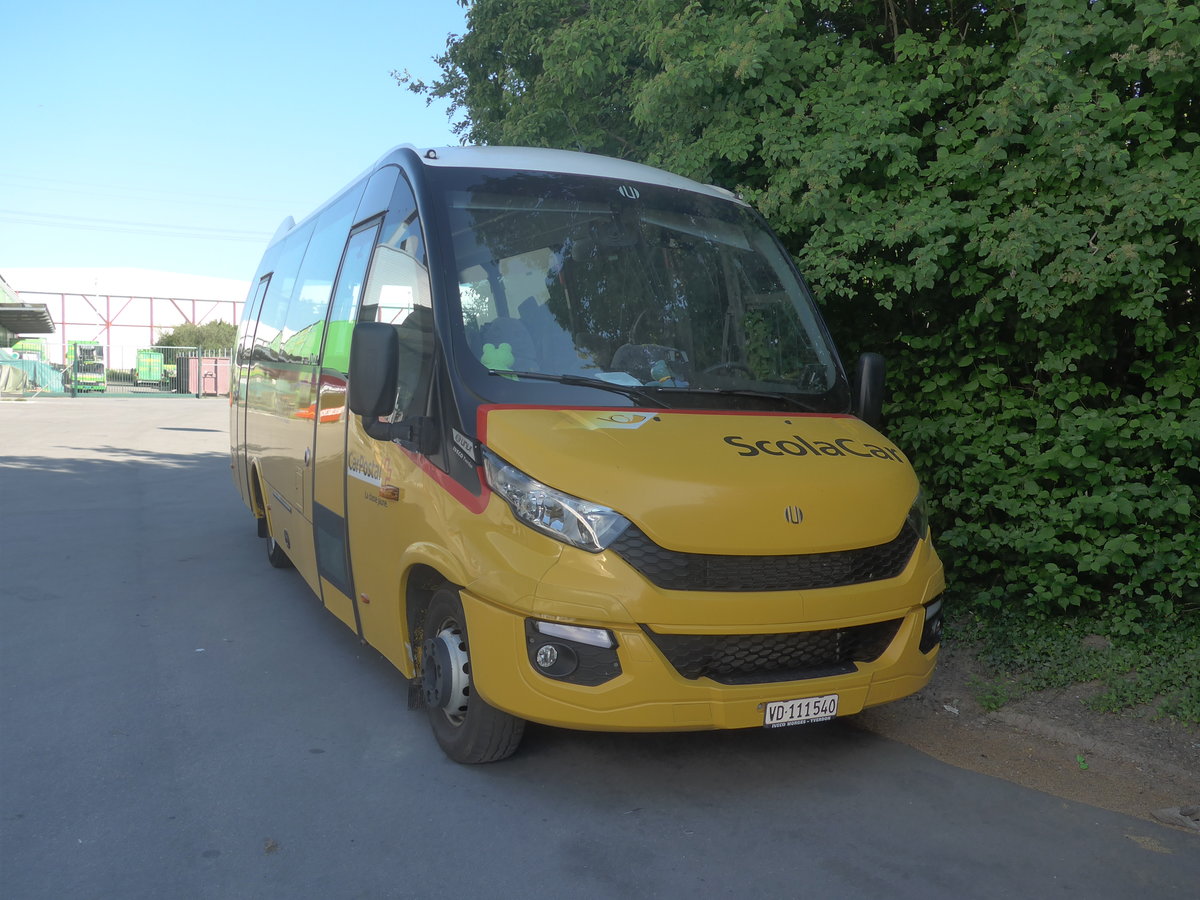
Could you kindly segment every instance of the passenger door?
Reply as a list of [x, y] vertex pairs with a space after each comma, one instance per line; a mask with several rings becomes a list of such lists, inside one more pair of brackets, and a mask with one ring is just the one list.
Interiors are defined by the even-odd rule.
[[320, 593], [326, 607], [356, 632], [362, 633], [355, 602], [346, 523], [346, 434], [349, 415], [346, 398], [351, 332], [357, 319], [363, 284], [373, 248], [378, 238], [380, 223], [376, 221], [353, 231], [348, 240], [331, 302], [322, 352], [316, 404], [313, 473], [313, 520]]
[[232, 386], [231, 409], [231, 444], [235, 469], [234, 478], [243, 499], [254, 508], [254, 489], [250, 482], [246, 448], [246, 419], [248, 404], [249, 376], [255, 332], [270, 277], [268, 273], [262, 277], [247, 306], [241, 325], [236, 353], [236, 372]]
[[[429, 522], [437, 517], [435, 508], [440, 499], [426, 474], [432, 464], [424, 457], [393, 442], [370, 439], [357, 421], [350, 423], [346, 452], [348, 534], [363, 637], [408, 676], [413, 673], [413, 661], [407, 650], [408, 629], [405, 614], [403, 574], [408, 547], [430, 537]], [[408, 352], [408, 377], [401, 376], [394, 419], [426, 415], [434, 342], [431, 288], [424, 241], [413, 195], [404, 180], [400, 179], [370, 269], [358, 318], [359, 322], [380, 322], [395, 325]]]

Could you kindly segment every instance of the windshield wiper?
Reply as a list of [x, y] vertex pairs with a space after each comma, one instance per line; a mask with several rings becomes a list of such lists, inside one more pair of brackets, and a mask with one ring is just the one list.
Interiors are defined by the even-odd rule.
[[664, 390], [671, 391], [677, 390], [681, 392], [705, 394], [730, 395], [777, 400], [789, 404], [794, 408], [809, 412], [822, 412], [823, 410], [791, 393], [738, 388], [690, 388], [664, 388]]
[[510, 370], [487, 369], [488, 374], [501, 377], [510, 376], [555, 382], [575, 386], [582, 386], [601, 389], [621, 394], [630, 399], [652, 405], [659, 408], [671, 408], [667, 404], [638, 386], [623, 385], [601, 379], [575, 375]]

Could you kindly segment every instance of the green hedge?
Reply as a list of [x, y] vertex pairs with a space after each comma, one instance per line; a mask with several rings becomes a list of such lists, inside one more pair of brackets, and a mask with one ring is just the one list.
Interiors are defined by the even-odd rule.
[[937, 541], [957, 597], [982, 607], [1019, 608], [1038, 618], [1063, 610], [1100, 615], [1113, 633], [1129, 632], [1200, 609], [1200, 495], [1200, 401], [1175, 395], [1122, 396], [1085, 378], [1059, 378], [1030, 390], [1011, 384], [1007, 369], [993, 361], [973, 361], [968, 378], [941, 365], [941, 356], [913, 352], [902, 357], [892, 375], [893, 383], [922, 385], [920, 391], [899, 391], [891, 409], [891, 432], [914, 458], [930, 491]]

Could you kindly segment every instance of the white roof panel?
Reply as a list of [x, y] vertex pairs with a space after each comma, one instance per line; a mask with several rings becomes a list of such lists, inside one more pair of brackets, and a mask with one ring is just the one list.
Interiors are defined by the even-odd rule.
[[737, 199], [733, 193], [723, 188], [703, 183], [643, 164], [589, 153], [541, 148], [485, 146], [422, 148], [402, 145], [415, 151], [426, 165], [433, 167], [457, 167], [522, 170], [566, 174], [581, 174], [670, 187], [727, 199]]

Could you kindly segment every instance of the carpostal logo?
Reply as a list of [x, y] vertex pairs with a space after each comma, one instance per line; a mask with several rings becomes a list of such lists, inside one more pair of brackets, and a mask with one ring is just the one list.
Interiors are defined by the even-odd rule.
[[809, 440], [797, 435], [777, 440], [772, 439], [756, 440], [744, 438], [740, 434], [723, 437], [724, 442], [738, 450], [738, 455], [742, 457], [771, 456], [856, 457], [889, 461], [904, 462], [904, 457], [896, 447], [883, 447], [870, 443], [864, 443], [851, 438], [839, 438], [831, 441], [823, 440]]
[[378, 486], [382, 484], [382, 467], [374, 460], [368, 459], [356, 453], [351, 453], [347, 460], [347, 469], [350, 476], [373, 485]]

